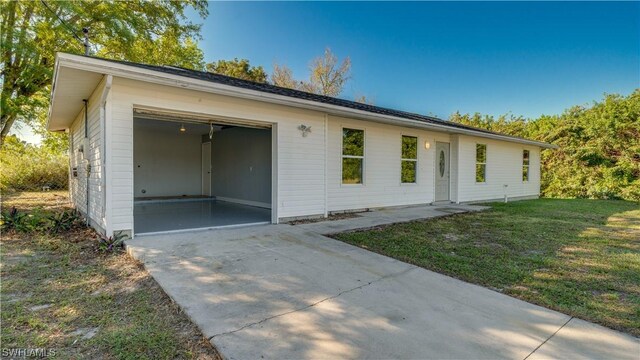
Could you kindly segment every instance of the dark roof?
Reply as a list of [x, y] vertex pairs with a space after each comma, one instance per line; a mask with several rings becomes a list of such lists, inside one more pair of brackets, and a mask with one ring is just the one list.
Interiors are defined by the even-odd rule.
[[194, 70], [168, 65], [160, 66], [117, 60], [102, 58], [97, 58], [102, 60], [119, 63], [131, 66], [200, 80], [252, 90], [322, 103], [329, 104], [346, 108], [359, 110], [371, 113], [385, 115], [407, 119], [454, 128], [471, 130], [483, 133], [499, 135], [521, 140], [536, 141], [509, 135], [508, 135], [444, 120], [434, 117], [380, 107], [362, 103], [286, 88], [264, 83], [259, 83], [214, 73]]

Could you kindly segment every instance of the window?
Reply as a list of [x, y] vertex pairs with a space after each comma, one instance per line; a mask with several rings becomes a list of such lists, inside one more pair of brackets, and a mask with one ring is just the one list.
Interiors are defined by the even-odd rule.
[[523, 150], [522, 171], [522, 178], [523, 182], [525, 182], [529, 181], [529, 173], [530, 155], [529, 150]]
[[363, 179], [364, 146], [364, 131], [362, 130], [343, 128], [342, 164], [342, 184], [363, 184]]
[[486, 180], [486, 164], [487, 156], [486, 152], [487, 148], [486, 149], [486, 144], [476, 144], [476, 183], [484, 183]]
[[407, 136], [402, 136], [401, 175], [401, 183], [416, 183], [417, 163], [417, 137]]
[[444, 176], [446, 164], [446, 159], [444, 150], [440, 150], [439, 159], [439, 175], [441, 179]]

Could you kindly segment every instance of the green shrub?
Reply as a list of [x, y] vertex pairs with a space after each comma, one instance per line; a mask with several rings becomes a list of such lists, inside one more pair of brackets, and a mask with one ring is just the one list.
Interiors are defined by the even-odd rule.
[[7, 211], [1, 211], [1, 219], [2, 223], [1, 226], [2, 230], [14, 230], [20, 232], [33, 232], [46, 230], [49, 226], [49, 220], [46, 214], [40, 210], [36, 209], [29, 213], [19, 211], [14, 207]]
[[14, 230], [18, 230], [22, 223], [23, 219], [26, 215], [26, 213], [20, 212], [14, 206], [10, 210], [6, 211], [4, 210], [0, 212], [0, 227], [3, 231]]
[[123, 233], [117, 233], [112, 236], [108, 237], [101, 235], [98, 241], [98, 245], [97, 250], [100, 252], [108, 253], [120, 251], [124, 248], [124, 241], [127, 237], [127, 235]]
[[68, 231], [75, 227], [82, 226], [82, 220], [77, 210], [73, 209], [69, 210], [65, 210], [60, 212], [56, 212], [49, 216], [49, 222], [48, 226], [47, 231], [51, 233], [60, 233]]
[[59, 211], [46, 211], [38, 208], [28, 212], [24, 212], [17, 210], [14, 206], [9, 210], [4, 210], [0, 212], [0, 230], [5, 231], [14, 230], [18, 232], [27, 233], [43, 232], [52, 233], [62, 233], [70, 230], [76, 227], [84, 226], [81, 218], [78, 212], [74, 209]]
[[628, 96], [612, 95], [605, 95], [602, 100], [586, 106], [575, 106], [556, 116], [543, 116], [531, 120], [510, 116], [498, 117], [455, 113], [450, 117], [451, 121], [508, 134], [556, 144], [560, 148], [543, 150], [541, 154], [541, 194], [546, 197], [606, 199], [622, 199], [640, 202], [640, 88], [636, 90]]
[[44, 146], [34, 146], [20, 141], [14, 136], [7, 136], [0, 152], [0, 163], [1, 167], [0, 176], [0, 191], [4, 192], [23, 191], [40, 191], [46, 188], [53, 190], [68, 189], [68, 156], [60, 151], [53, 151]]

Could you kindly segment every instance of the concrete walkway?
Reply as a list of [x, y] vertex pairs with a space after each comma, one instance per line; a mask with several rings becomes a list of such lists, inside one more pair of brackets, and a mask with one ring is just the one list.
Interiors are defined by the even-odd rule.
[[528, 359], [554, 358], [637, 359], [640, 349], [638, 339], [476, 286], [383, 256], [328, 238], [301, 226], [267, 225], [254, 227], [141, 237], [127, 242], [128, 252], [141, 261], [166, 292], [177, 302], [226, 358], [237, 359], [397, 358], [410, 359]]
[[367, 212], [353, 213], [354, 217], [340, 220], [326, 221], [296, 225], [298, 227], [310, 231], [325, 235], [354, 230], [359, 229], [365, 229], [388, 224], [407, 222], [422, 219], [434, 218], [459, 213], [478, 211], [489, 209], [485, 206], [460, 204], [448, 204], [446, 205], [425, 205], [401, 207], [376, 209]]

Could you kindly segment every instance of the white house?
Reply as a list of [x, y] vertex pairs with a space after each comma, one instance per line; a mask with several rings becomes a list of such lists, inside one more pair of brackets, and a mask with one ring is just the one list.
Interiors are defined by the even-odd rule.
[[502, 199], [536, 198], [540, 188], [540, 150], [554, 145], [491, 132], [424, 116], [207, 73], [168, 66], [154, 66], [60, 53], [56, 60], [48, 125], [50, 131], [67, 131], [70, 138], [70, 193], [72, 201], [97, 230], [110, 236], [115, 232], [134, 234], [268, 222], [276, 223], [302, 217], [326, 216], [330, 213], [371, 208], [442, 202], [467, 202]]

